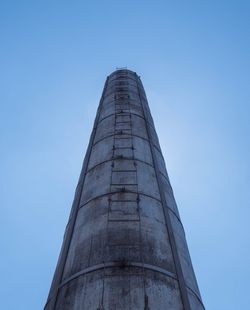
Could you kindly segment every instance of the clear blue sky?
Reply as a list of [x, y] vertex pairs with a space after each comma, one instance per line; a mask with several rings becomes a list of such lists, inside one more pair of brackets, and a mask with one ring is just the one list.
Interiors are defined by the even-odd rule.
[[250, 2], [238, 0], [182, 1], [76, 1], [5, 1], [0, 3], [0, 36], [1, 40], [0, 59], [1, 64], [0, 89], [1, 178], [0, 193], [1, 205], [0, 308], [6, 310], [41, 310], [45, 302], [58, 256], [78, 177], [106, 76], [117, 67], [126, 66], [141, 75], [147, 94], [174, 191], [186, 232], [193, 263], [206, 309], [217, 310], [249, 309], [250, 245], [249, 223], [250, 213], [250, 169], [249, 165], [250, 141], [250, 89], [249, 84], [250, 60]]

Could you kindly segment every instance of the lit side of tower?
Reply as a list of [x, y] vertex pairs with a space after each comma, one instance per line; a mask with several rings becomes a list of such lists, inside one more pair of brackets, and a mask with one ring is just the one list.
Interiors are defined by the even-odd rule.
[[185, 235], [166, 170], [164, 161], [142, 83], [136, 73], [129, 70], [122, 69], [114, 72], [107, 78], [97, 113], [77, 188], [59, 259], [45, 310], [149, 310], [197, 310], [204, 309], [194, 273], [186, 242]]

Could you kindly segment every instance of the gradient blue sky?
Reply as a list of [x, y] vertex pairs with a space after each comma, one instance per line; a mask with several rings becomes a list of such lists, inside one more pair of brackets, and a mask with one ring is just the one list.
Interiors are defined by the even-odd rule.
[[250, 23], [250, 1], [215, 0], [205, 1], [130, 1], [4, 1], [0, 2], [1, 74], [0, 79], [1, 131], [1, 205], [0, 308], [6, 310], [38, 310], [43, 308], [57, 260], [78, 177], [106, 76], [117, 67], [126, 66], [140, 74], [146, 91], [170, 177], [186, 232], [194, 267], [206, 309], [217, 310], [249, 309], [250, 245], [249, 223], [250, 179], [249, 157], [250, 149], [249, 99], [250, 45], [249, 37]]

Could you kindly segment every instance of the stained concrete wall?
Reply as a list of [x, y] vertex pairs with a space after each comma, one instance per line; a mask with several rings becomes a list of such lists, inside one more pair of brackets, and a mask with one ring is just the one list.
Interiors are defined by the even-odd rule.
[[129, 70], [117, 70], [108, 77], [103, 92], [75, 196], [61, 252], [45, 310], [81, 310], [150, 309], [154, 310], [204, 309], [195, 277], [185, 238], [185, 235], [165, 166], [159, 143], [142, 84], [137, 74]]

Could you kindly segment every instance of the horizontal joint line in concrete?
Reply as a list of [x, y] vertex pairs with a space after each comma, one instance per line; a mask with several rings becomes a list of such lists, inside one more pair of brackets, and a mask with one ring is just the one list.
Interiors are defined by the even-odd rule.
[[111, 244], [106, 244], [107, 247], [114, 247], [112, 248], [117, 247], [126, 247], [133, 248], [140, 247], [141, 243], [132, 243], [134, 244], [128, 243], [120, 243], [116, 244], [118, 243], [115, 243]]
[[[130, 96], [128, 95], [132, 94], [139, 97], [139, 96], [138, 92], [135, 91], [131, 89], [129, 90], [120, 90], [120, 91], [115, 89], [111, 89], [113, 90], [110, 90], [105, 93], [104, 100], [109, 96], [113, 95], [114, 96], [121, 96], [123, 100], [124, 99], [130, 99]], [[122, 97], [125, 96], [129, 96], [125, 98]], [[121, 99], [119, 98], [113, 98], [116, 99]]]
[[[59, 288], [63, 287], [64, 285], [78, 277], [86, 274], [92, 272], [102, 269], [110, 268], [115, 267], [121, 267], [121, 262], [110, 262], [108, 263], [104, 263], [89, 267], [84, 269], [79, 272], [76, 273], [64, 281], [60, 284]], [[129, 262], [124, 265], [123, 267], [137, 267], [142, 268], [158, 272], [174, 279], [177, 280], [176, 276], [175, 274], [164, 269], [160, 267], [148, 264], [144, 264], [139, 262]]]
[[[105, 270], [106, 268], [123, 267], [123, 268], [130, 267], [140, 268], [149, 270], [161, 273], [168, 277], [172, 278], [177, 281], [177, 278], [175, 274], [155, 265], [141, 263], [139, 262], [129, 262], [125, 265], [121, 265], [121, 262], [110, 262], [108, 263], [104, 263], [89, 267], [86, 268], [76, 273], [65, 280], [58, 286], [58, 289], [60, 289], [68, 283], [73, 280], [83, 275], [100, 270]], [[205, 308], [198, 294], [192, 289], [187, 285], [186, 284], [187, 289], [191, 291], [196, 297], [199, 301], [203, 307], [205, 310]], [[48, 300], [46, 304], [47, 305], [55, 296], [51, 296]], [[132, 274], [128, 274], [128, 276], [134, 275]]]
[[[121, 191], [110, 191], [110, 192], [99, 195], [92, 198], [80, 205], [79, 209], [83, 207], [89, 203], [90, 202], [94, 200], [98, 199], [102, 197], [108, 196], [121, 193]], [[148, 197], [157, 201], [160, 203], [161, 203], [161, 200], [157, 198], [147, 194], [139, 192], [139, 191], [126, 190], [124, 193], [129, 193], [139, 195], [137, 194], [142, 195]]]
[[[139, 219], [108, 219], [108, 222], [138, 222], [141, 220]], [[129, 214], [127, 215], [121, 215], [125, 217], [128, 216], [134, 216], [138, 214]], [[112, 213], [116, 211], [114, 211], [109, 212]], [[120, 244], [119, 245], [120, 247]]]
[[[89, 169], [86, 173], [86, 174], [90, 172], [97, 167], [101, 165], [109, 162], [113, 162], [117, 160], [124, 160], [122, 159], [134, 161], [134, 159], [133, 158], [123, 157], [121, 158], [114, 158], [106, 160], [97, 164], [90, 168]], [[126, 170], [126, 171], [130, 171], [130, 170]], [[133, 170], [131, 170], [131, 171], [135, 171]], [[115, 171], [117, 170], [112, 170]], [[117, 171], [119, 171], [118, 169]]]
[[132, 146], [126, 147], [119, 147], [118, 145], [118, 147], [114, 145], [114, 150], [133, 150]]
[[129, 170], [123, 170], [125, 169], [121, 170], [113, 169], [112, 172], [137, 172], [137, 170], [131, 170], [127, 169]]
[[116, 125], [115, 127], [115, 131], [119, 131], [117, 132], [122, 131], [130, 131], [132, 130], [131, 126], [130, 128], [125, 128], [119, 129], [121, 128], [116, 128]]
[[129, 199], [125, 200], [120, 200], [116, 199], [112, 200], [111, 198], [111, 203], [114, 202], [133, 202], [137, 203], [137, 201], [138, 203], [137, 198], [134, 200]]
[[[108, 138], [115, 136], [119, 136], [123, 135], [128, 137], [121, 138], [122, 139], [126, 139], [134, 137], [140, 138], [148, 142], [150, 141], [146, 138], [135, 134], [129, 134], [125, 133], [121, 134], [117, 133], [112, 133], [114, 134], [110, 134], [94, 142], [93, 146], [94, 146], [98, 143]], [[163, 156], [160, 149], [159, 148], [159, 147], [154, 144], [152, 145], [158, 150], [162, 157], [163, 159]], [[118, 138], [120, 139], [120, 137]]]
[[[112, 103], [116, 102], [114, 103], [117, 104], [124, 104], [124, 102], [125, 100], [127, 104], [128, 100], [131, 104], [131, 102], [138, 102], [138, 100], [133, 98], [117, 98], [115, 99], [113, 95], [113, 98], [112, 98], [107, 102]], [[104, 105], [108, 103], [104, 101]], [[141, 106], [137, 104], [136, 104], [136, 106]], [[121, 102], [121, 103], [119, 102], [120, 100]]]
[[118, 121], [120, 122], [117, 121], [114, 123], [119, 124], [128, 124], [129, 123], [130, 125], [131, 121], [130, 120], [128, 121]]
[[[110, 192], [96, 196], [95, 197], [90, 199], [83, 204], [82, 203], [79, 207], [79, 209], [83, 207], [93, 200], [98, 199], [102, 197], [111, 195], [119, 193], [121, 193], [121, 191], [112, 191]], [[130, 193], [140, 195], [147, 197], [148, 197], [157, 201], [160, 203], [162, 203], [163, 202], [159, 199], [153, 196], [146, 194], [142, 192], [136, 191], [126, 190], [126, 191], [122, 193]], [[168, 207], [168, 208], [171, 212], [177, 219], [181, 225], [184, 231], [183, 225], [179, 217], [172, 209]], [[125, 199], [124, 202], [126, 201]]]
[[[113, 162], [117, 160], [125, 160], [134, 161], [132, 162], [136, 161], [141, 162], [150, 166], [153, 168], [153, 166], [151, 164], [141, 160], [129, 157], [124, 157], [120, 158], [112, 158], [99, 163], [88, 169], [88, 172], [87, 170], [86, 174], [88, 173], [100, 165], [101, 165], [108, 162]], [[112, 172], [117, 171], [124, 171], [122, 170], [117, 170], [115, 169], [111, 171], [114, 171]], [[134, 170], [125, 170], [128, 171], [136, 171]]]
[[137, 183], [112, 183], [109, 185], [114, 186], [118, 186], [122, 185], [126, 186], [127, 185], [128, 186], [133, 185], [131, 186], [136, 186], [139, 184]]
[[[101, 117], [97, 125], [97, 126], [104, 120], [112, 116], [117, 116], [117, 114], [119, 114], [119, 116], [123, 116], [134, 115], [142, 119], [146, 122], [155, 130], [154, 124], [147, 121], [143, 116], [136, 113], [130, 112], [131, 113], [112, 113], [102, 118]], [[130, 120], [129, 122], [131, 122]], [[116, 123], [118, 123], [117, 121]], [[129, 106], [128, 107], [129, 109]]]
[[[112, 158], [99, 163], [90, 168], [86, 171], [86, 175], [87, 174], [94, 169], [100, 165], [101, 165], [108, 162], [113, 162], [117, 160], [127, 160], [139, 162], [143, 163], [153, 168], [155, 167], [151, 164], [147, 162], [136, 158], [127, 157], [123, 157], [121, 158]], [[169, 185], [170, 186], [171, 186], [169, 182], [168, 177], [163, 174], [164, 173], [160, 171], [160, 173], [167, 181]], [[118, 170], [114, 169], [113, 172], [124, 171], [131, 172], [135, 171], [134, 172], [137, 170]]]
[[[139, 94], [138, 90], [136, 90], [137, 87], [135, 85], [131, 84], [130, 85], [122, 86], [123, 85], [118, 86], [114, 85], [107, 85], [107, 88], [105, 92], [104, 98], [112, 94], [117, 95], [117, 93], [123, 95], [127, 95], [131, 93], [137, 95], [139, 98]], [[146, 96], [143, 93], [144, 97]]]

